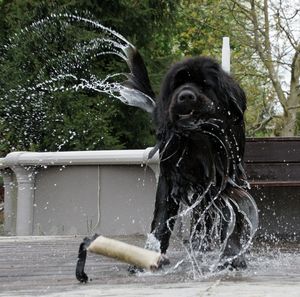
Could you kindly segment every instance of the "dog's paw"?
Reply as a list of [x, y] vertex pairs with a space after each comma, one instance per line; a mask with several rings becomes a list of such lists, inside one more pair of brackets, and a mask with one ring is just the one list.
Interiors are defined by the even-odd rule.
[[233, 269], [239, 270], [243, 270], [247, 268], [247, 264], [245, 258], [243, 257], [239, 257], [235, 259], [230, 263], [232, 264], [230, 264]]
[[144, 269], [136, 266], [134, 265], [130, 265], [127, 270], [129, 273], [130, 274], [132, 275], [138, 273], [144, 272]]
[[163, 266], [168, 265], [170, 264], [170, 260], [169, 259], [166, 255], [167, 254], [161, 254], [161, 257], [159, 263], [159, 267], [157, 268], [162, 268]]
[[218, 270], [220, 271], [226, 269], [233, 271], [231, 270], [237, 270], [237, 271], [241, 270], [245, 270], [247, 268], [247, 264], [245, 259], [244, 256], [241, 256], [236, 258], [231, 261], [227, 261], [223, 264], [218, 266]]

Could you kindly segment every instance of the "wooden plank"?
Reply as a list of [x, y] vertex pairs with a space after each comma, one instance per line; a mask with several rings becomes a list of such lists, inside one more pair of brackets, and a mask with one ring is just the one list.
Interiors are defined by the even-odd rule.
[[[81, 242], [81, 237], [0, 237], [0, 296], [49, 296], [54, 297], [71, 296], [141, 296], [145, 295], [150, 296], [176, 296], [179, 290], [183, 285], [188, 283], [188, 288], [195, 290], [196, 284], [205, 289], [204, 295], [217, 279], [217, 284], [224, 281], [223, 287], [226, 289], [228, 281], [241, 285], [246, 282], [252, 285], [241, 295], [248, 297], [255, 295], [254, 288], [253, 283], [258, 282], [266, 286], [268, 292], [272, 290], [269, 284], [286, 283], [288, 275], [289, 287], [285, 289], [289, 296], [293, 296], [292, 292], [299, 292], [300, 270], [300, 245], [295, 243], [284, 248], [280, 247], [280, 251], [287, 250], [287, 254], [283, 254], [284, 261], [279, 264], [281, 258], [277, 256], [272, 259], [272, 249], [264, 244], [258, 247], [249, 261], [249, 267], [247, 271], [239, 271], [236, 275], [232, 272], [223, 272], [219, 275], [215, 274], [209, 279], [204, 277], [201, 281], [193, 281], [191, 264], [169, 272], [165, 271], [161, 273], [130, 276], [127, 271], [128, 265], [97, 255], [89, 254], [86, 265], [86, 272], [93, 280], [87, 284], [80, 284], [75, 278], [75, 268], [79, 243]], [[170, 259], [174, 265], [186, 256], [182, 243], [176, 246], [172, 242], [169, 254]], [[145, 240], [143, 236], [128, 236], [117, 238], [122, 241], [142, 246]], [[232, 296], [237, 292], [235, 287], [225, 296]], [[188, 296], [199, 296], [198, 291]], [[208, 294], [217, 297], [222, 295], [218, 294]], [[155, 291], [159, 287], [163, 288], [159, 291]], [[258, 296], [264, 296], [263, 291]], [[294, 265], [289, 265], [291, 260]], [[178, 284], [175, 291], [173, 289]]]
[[261, 162], [265, 163], [278, 162], [287, 163], [296, 162], [300, 163], [300, 138], [296, 137], [294, 138], [253, 138], [247, 139], [246, 143], [245, 152], [245, 162], [255, 163], [259, 163]]
[[276, 182], [281, 183], [289, 182], [294, 184], [296, 183], [300, 183], [300, 163], [247, 163], [245, 167], [247, 173], [248, 179], [250, 183], [259, 183], [257, 182], [264, 183], [262, 182], [268, 183], [272, 183]]
[[[249, 180], [251, 187], [288, 187], [300, 187], [300, 181], [271, 181], [265, 180], [267, 181]], [[300, 188], [296, 190], [300, 192]]]
[[[44, 236], [26, 237], [0, 237], [0, 297], [3, 291], [5, 296], [16, 296], [18, 292], [26, 293], [26, 296], [40, 296], [45, 294], [65, 292], [77, 289], [84, 289], [84, 284], [80, 284], [75, 277], [75, 270], [77, 259], [79, 245], [82, 241], [82, 237], [63, 236], [64, 237]], [[127, 269], [129, 264], [119, 262], [109, 258], [91, 253], [89, 253], [87, 258], [86, 267], [86, 273], [92, 280], [87, 286], [96, 283], [97, 285], [110, 284], [145, 283], [149, 282], [151, 278], [130, 277]], [[128, 243], [143, 247], [145, 242], [145, 236], [139, 235], [133, 236], [118, 236], [117, 239]], [[174, 282], [172, 274], [156, 278], [155, 283]]]

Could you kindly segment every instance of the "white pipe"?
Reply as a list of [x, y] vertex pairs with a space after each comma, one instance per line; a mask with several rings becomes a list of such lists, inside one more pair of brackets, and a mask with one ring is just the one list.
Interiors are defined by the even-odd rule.
[[12, 185], [13, 178], [12, 177], [12, 172], [8, 169], [4, 170], [0, 170], [2, 171], [4, 190], [4, 230], [6, 234], [12, 234], [13, 230], [13, 221], [14, 213], [13, 206]]
[[225, 72], [230, 73], [230, 42], [229, 37], [223, 37], [222, 54], [222, 67]]
[[35, 166], [76, 165], [124, 165], [149, 164], [158, 164], [158, 153], [152, 158], [148, 160], [148, 155], [152, 148], [148, 148], [144, 150], [113, 150], [91, 151], [56, 152], [12, 152], [2, 159], [2, 163], [7, 167], [18, 166]]
[[19, 236], [32, 235], [33, 231], [33, 215], [34, 193], [34, 182], [35, 184], [34, 175], [34, 168], [26, 168], [19, 166], [15, 166], [12, 168], [16, 176], [18, 185], [17, 204], [17, 208], [16, 231], [16, 235]]

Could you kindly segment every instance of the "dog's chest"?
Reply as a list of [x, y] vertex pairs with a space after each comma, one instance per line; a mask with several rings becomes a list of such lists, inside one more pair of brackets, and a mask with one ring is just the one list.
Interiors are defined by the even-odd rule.
[[172, 164], [173, 170], [171, 171], [176, 175], [176, 179], [181, 183], [188, 182], [186, 183], [193, 184], [206, 183], [214, 178], [214, 162], [213, 157], [210, 151], [207, 146], [197, 146], [194, 144], [191, 145], [187, 143], [183, 148], [176, 156], [173, 160]]

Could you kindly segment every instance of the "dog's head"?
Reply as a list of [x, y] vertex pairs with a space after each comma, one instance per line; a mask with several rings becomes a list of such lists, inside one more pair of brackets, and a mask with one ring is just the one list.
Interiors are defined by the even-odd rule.
[[[189, 156], [194, 155], [186, 164], [187, 180], [192, 176], [200, 177], [194, 172], [205, 172], [206, 177], [218, 176], [223, 186], [228, 179], [234, 184], [241, 186], [246, 186], [243, 165], [243, 159], [245, 140], [244, 120], [243, 116], [246, 108], [246, 98], [244, 92], [235, 80], [224, 71], [216, 61], [207, 57], [198, 57], [186, 59], [172, 66], [164, 78], [159, 96], [154, 100], [154, 96], [143, 60], [135, 48], [131, 48], [127, 51], [128, 57], [128, 64], [131, 71], [124, 85], [126, 88], [123, 94], [128, 104], [140, 107], [152, 113], [156, 124], [157, 144], [148, 156], [151, 157], [159, 148], [161, 159], [161, 164], [174, 165], [178, 167], [180, 162]], [[196, 171], [195, 171], [193, 160], [199, 160]], [[203, 170], [197, 170], [200, 163]]]
[[180, 127], [183, 123], [199, 121], [206, 121], [213, 118], [220, 119], [227, 122], [238, 123], [243, 121], [243, 114], [246, 108], [246, 101], [244, 92], [234, 80], [226, 73], [222, 69], [218, 63], [212, 59], [205, 57], [189, 58], [172, 66], [165, 77], [158, 100], [156, 115], [157, 122], [167, 122], [169, 126]]

